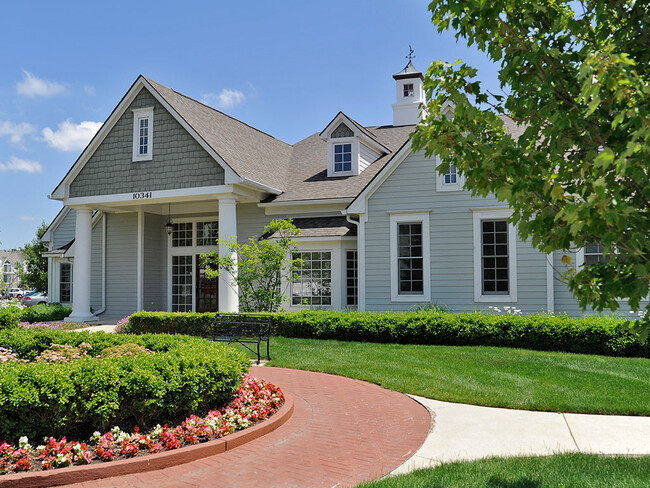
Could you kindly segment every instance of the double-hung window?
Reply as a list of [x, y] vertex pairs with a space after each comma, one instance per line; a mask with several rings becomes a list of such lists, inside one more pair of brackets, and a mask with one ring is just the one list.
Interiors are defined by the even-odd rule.
[[474, 209], [473, 217], [474, 223], [474, 289], [476, 302], [517, 302], [516, 261], [516, 244], [514, 226], [507, 221], [512, 212], [508, 209]]
[[391, 277], [391, 300], [397, 302], [430, 302], [430, 258], [429, 211], [397, 211], [390, 213], [390, 255]]
[[153, 156], [153, 107], [147, 108], [133, 109], [134, 118], [133, 129], [133, 161], [142, 161], [151, 160]]

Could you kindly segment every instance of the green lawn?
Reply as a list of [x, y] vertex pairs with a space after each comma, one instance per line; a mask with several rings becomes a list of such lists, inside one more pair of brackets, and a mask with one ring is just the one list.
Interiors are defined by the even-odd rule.
[[482, 461], [447, 464], [436, 468], [420, 470], [408, 474], [359, 485], [360, 488], [561, 488], [647, 488], [650, 484], [650, 457], [638, 458], [609, 458], [592, 455], [570, 454], [547, 457], [538, 457], [482, 460]]
[[369, 381], [389, 389], [440, 400], [480, 405], [536, 410], [603, 414], [650, 415], [650, 359], [622, 358], [488, 347], [425, 346], [347, 342], [273, 337], [271, 341], [272, 366], [284, 367], [326, 372]]

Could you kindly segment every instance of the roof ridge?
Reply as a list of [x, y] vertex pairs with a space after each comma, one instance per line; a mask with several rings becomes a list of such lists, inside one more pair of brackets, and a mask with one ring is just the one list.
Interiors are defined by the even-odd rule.
[[191, 101], [207, 108], [241, 124], [283, 144], [290, 147], [293, 147], [293, 145], [288, 143], [269, 134], [226, 113], [219, 110], [195, 99], [176, 90], [153, 80], [147, 77], [143, 76], [147, 81], [152, 82], [165, 88]]

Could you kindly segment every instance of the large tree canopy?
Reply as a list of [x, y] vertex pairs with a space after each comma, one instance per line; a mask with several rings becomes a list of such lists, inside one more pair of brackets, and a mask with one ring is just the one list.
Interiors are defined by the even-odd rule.
[[47, 246], [42, 243], [40, 239], [47, 229], [47, 224], [43, 221], [37, 229], [35, 238], [29, 243], [24, 246], [21, 251], [25, 260], [23, 265], [18, 270], [18, 274], [24, 286], [35, 290], [44, 292], [47, 291], [48, 277], [48, 260], [42, 254], [47, 251]]
[[[475, 69], [463, 63], [433, 62], [424, 81], [428, 97], [427, 115], [413, 136], [413, 148], [452, 161], [466, 177], [465, 187], [477, 196], [491, 193], [511, 206], [521, 238], [530, 238], [534, 246], [545, 252], [581, 247], [586, 243], [602, 244], [608, 261], [583, 267], [567, 275], [569, 286], [583, 307], [618, 309], [620, 299], [627, 299], [634, 310], [642, 308], [640, 301], [648, 295], [650, 276], [650, 185], [647, 177], [650, 160], [650, 10], [647, 2], [588, 0], [581, 1], [545, 0], [434, 0], [429, 7], [437, 31], [456, 30], [456, 37], [476, 46], [498, 65], [502, 92], [494, 95], [482, 88]], [[455, 105], [454, 119], [442, 116], [443, 104], [448, 101]], [[513, 135], [504, 129], [507, 118], [520, 127]], [[440, 172], [449, 169], [443, 163]]]

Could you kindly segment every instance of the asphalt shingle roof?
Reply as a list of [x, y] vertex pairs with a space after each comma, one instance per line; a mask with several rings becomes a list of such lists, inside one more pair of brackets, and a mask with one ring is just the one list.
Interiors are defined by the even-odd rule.
[[[312, 218], [297, 218], [293, 219], [293, 224], [301, 231], [296, 238], [309, 237], [334, 237], [357, 236], [357, 226], [347, 221], [345, 217], [316, 217]], [[266, 239], [280, 237], [279, 233], [267, 234], [262, 235], [259, 239]]]

